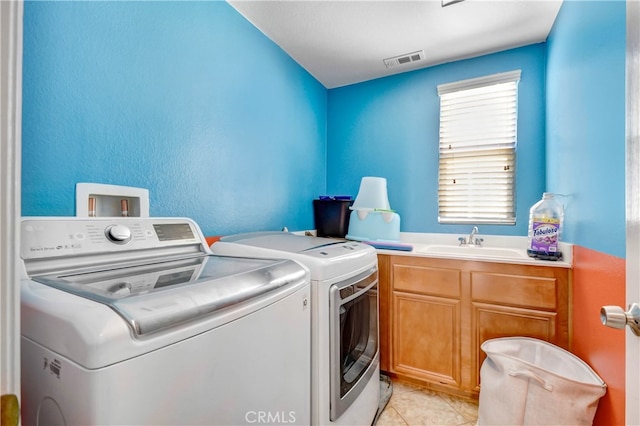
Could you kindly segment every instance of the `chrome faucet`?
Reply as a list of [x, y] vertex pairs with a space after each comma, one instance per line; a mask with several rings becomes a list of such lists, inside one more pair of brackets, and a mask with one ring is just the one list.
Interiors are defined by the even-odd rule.
[[477, 246], [479, 246], [478, 247], [482, 245], [483, 239], [481, 238], [476, 237], [476, 236], [479, 232], [478, 227], [474, 226], [471, 232], [467, 238], [461, 237], [458, 238], [460, 245]]
[[469, 245], [473, 245], [474, 243], [474, 236], [478, 234], [479, 231], [477, 226], [473, 226], [472, 230], [467, 239], [467, 244]]

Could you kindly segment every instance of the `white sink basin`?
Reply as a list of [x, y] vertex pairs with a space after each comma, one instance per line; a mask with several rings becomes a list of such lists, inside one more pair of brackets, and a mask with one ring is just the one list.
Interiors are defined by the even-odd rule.
[[450, 255], [458, 257], [480, 258], [509, 259], [528, 259], [528, 256], [524, 250], [509, 248], [486, 247], [478, 246], [469, 246], [465, 245], [461, 246], [455, 245], [420, 245], [415, 247], [414, 246], [414, 251], [428, 254], [437, 254]]

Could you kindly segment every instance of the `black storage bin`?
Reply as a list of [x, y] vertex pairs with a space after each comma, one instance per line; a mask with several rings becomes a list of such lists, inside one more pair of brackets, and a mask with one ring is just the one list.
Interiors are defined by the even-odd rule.
[[331, 199], [317, 199], [313, 201], [315, 225], [317, 236], [322, 237], [344, 238], [348, 231], [350, 214], [349, 207], [353, 204], [353, 200]]

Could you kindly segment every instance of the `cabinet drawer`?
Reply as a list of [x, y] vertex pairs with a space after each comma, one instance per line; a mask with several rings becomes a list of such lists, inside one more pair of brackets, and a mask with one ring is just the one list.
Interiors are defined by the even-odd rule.
[[432, 295], [453, 298], [459, 298], [461, 294], [461, 270], [422, 266], [418, 266], [397, 264], [392, 266], [393, 280], [393, 289], [397, 291], [402, 291], [419, 294]]
[[541, 277], [481, 272], [471, 272], [471, 278], [472, 300], [505, 304], [516, 306], [553, 310], [557, 308], [557, 279], [552, 277]]

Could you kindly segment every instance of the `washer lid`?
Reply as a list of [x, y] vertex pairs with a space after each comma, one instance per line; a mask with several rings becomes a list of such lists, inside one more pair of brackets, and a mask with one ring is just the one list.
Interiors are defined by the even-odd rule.
[[124, 318], [137, 337], [189, 322], [260, 296], [285, 286], [298, 285], [308, 279], [306, 270], [294, 261], [231, 257], [205, 255], [178, 260], [164, 261], [125, 267], [113, 267], [89, 272], [31, 277], [35, 281], [107, 305]]
[[290, 233], [273, 231], [274, 232], [261, 232], [247, 233], [227, 236], [220, 239], [221, 242], [238, 243], [251, 246], [293, 253], [300, 253], [322, 247], [335, 245], [343, 243], [343, 241], [327, 238], [298, 235]]

